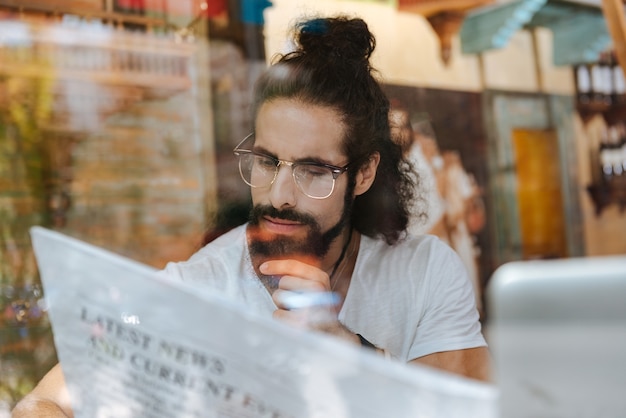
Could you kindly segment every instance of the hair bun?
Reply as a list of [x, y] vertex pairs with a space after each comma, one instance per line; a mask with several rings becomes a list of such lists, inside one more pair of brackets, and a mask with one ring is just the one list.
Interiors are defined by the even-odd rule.
[[318, 55], [331, 57], [336, 56], [345, 59], [368, 61], [375, 47], [375, 39], [369, 30], [367, 25], [361, 18], [335, 17], [333, 18], [316, 18], [300, 23], [296, 28], [299, 32], [296, 36], [296, 41], [301, 47], [302, 52], [313, 55]]

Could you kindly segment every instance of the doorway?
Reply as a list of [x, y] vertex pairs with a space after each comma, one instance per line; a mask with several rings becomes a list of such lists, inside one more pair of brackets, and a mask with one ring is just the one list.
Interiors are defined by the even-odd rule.
[[562, 186], [559, 152], [558, 136], [555, 130], [547, 129], [513, 129], [512, 135], [517, 185], [517, 203], [519, 214], [522, 259], [527, 259], [568, 257]]

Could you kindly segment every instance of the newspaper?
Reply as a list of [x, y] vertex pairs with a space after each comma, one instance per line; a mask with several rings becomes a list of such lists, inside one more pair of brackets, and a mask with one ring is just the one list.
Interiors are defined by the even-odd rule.
[[47, 307], [59, 359], [62, 365], [76, 417], [141, 417], [156, 418], [187, 417], [220, 418], [389, 417], [400, 418], [439, 417], [488, 418], [496, 416], [497, 391], [490, 385], [431, 369], [404, 365], [324, 334], [302, 330], [247, 312], [244, 305], [207, 292], [201, 293], [185, 284], [165, 277], [152, 268], [53, 231], [34, 226], [31, 233], [44, 288]]

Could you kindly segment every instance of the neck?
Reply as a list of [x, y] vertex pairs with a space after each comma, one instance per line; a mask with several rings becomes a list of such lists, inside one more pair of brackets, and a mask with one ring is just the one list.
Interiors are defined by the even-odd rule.
[[333, 272], [337, 270], [337, 266], [341, 263], [341, 259], [345, 257], [348, 246], [350, 243], [352, 235], [352, 227], [346, 227], [333, 242], [327, 252], [322, 259], [322, 269], [332, 278]]
[[348, 235], [344, 245], [342, 247], [341, 252], [337, 260], [334, 264], [329, 274], [330, 280], [332, 282], [340, 266], [343, 262], [346, 257], [346, 253], [352, 240], [353, 230], [350, 226]]
[[[360, 236], [358, 232], [351, 233], [348, 240], [341, 257], [338, 260], [330, 275], [330, 290], [341, 295], [341, 300], [344, 300], [346, 296], [350, 285], [352, 274], [354, 270], [360, 241]], [[340, 310], [343, 302], [342, 302], [337, 306]]]

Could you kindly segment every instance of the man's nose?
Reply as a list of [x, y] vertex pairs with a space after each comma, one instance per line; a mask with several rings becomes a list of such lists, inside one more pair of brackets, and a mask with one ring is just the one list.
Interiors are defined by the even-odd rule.
[[291, 167], [281, 163], [277, 169], [276, 177], [273, 183], [270, 187], [270, 203], [276, 208], [294, 207], [296, 202], [297, 187], [294, 181]]

